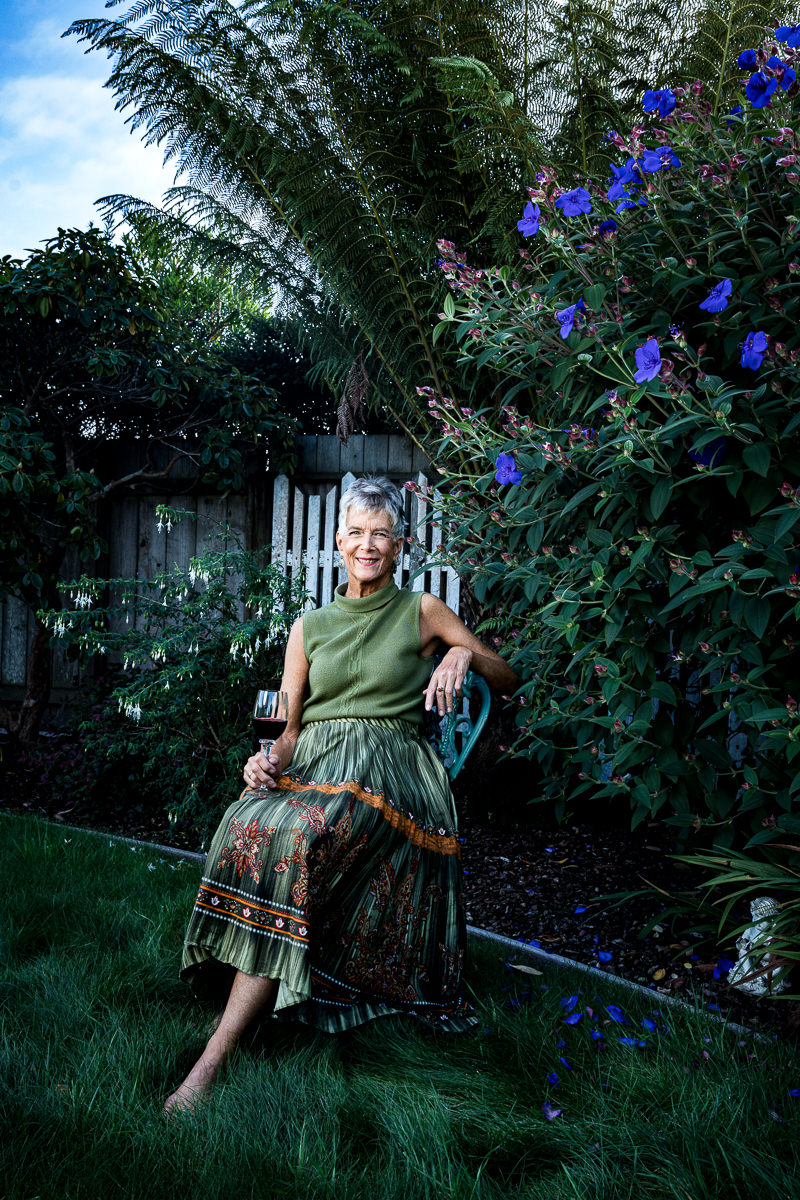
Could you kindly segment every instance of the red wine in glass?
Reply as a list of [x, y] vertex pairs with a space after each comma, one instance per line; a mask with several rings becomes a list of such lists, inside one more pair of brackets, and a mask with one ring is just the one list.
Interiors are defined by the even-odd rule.
[[287, 723], [287, 719], [254, 716], [252, 719], [252, 724], [256, 737], [260, 742], [265, 741], [274, 742], [285, 730]]
[[[252, 716], [252, 725], [261, 750], [267, 758], [275, 741], [285, 730], [288, 720], [288, 695], [285, 691], [262, 690], [257, 693]], [[258, 790], [265, 791], [269, 790], [262, 784]]]

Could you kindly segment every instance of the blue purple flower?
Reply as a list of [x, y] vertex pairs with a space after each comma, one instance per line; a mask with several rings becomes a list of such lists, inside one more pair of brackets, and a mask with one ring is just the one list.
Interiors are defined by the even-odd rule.
[[675, 107], [677, 102], [675, 95], [670, 88], [656, 90], [648, 89], [644, 92], [643, 101], [644, 111], [648, 113], [657, 109], [662, 118], [666, 117]]
[[518, 230], [526, 237], [532, 236], [538, 232], [540, 221], [540, 209], [538, 204], [534, 205], [532, 202], [528, 202], [525, 207], [522, 218], [517, 224]]
[[519, 485], [521, 482], [521, 474], [516, 467], [513, 455], [501, 453], [499, 453], [496, 462], [496, 470], [495, 479], [498, 483], [503, 484]]
[[784, 42], [790, 47], [797, 48], [800, 44], [800, 25], [794, 25], [790, 26], [778, 26], [775, 31], [775, 36], [778, 41]]
[[618, 227], [616, 222], [613, 219], [609, 218], [600, 223], [598, 227], [598, 234], [602, 240], [611, 233], [616, 231]]
[[560, 311], [556, 314], [561, 326], [560, 335], [562, 339], [566, 339], [572, 331], [577, 312], [585, 313], [585, 307], [583, 299], [581, 297], [576, 303]]
[[748, 49], [741, 52], [737, 59], [737, 66], [741, 69], [746, 69], [755, 70], [757, 67], [757, 54], [755, 49]]
[[788, 90], [795, 81], [796, 77], [796, 71], [784, 63], [777, 56], [773, 55], [767, 61], [766, 66], [776, 74], [780, 87], [784, 90]]
[[714, 979], [719, 979], [728, 974], [734, 965], [734, 961], [729, 957], [722, 955], [715, 966], [713, 976]]
[[777, 78], [772, 77], [768, 78], [759, 70], [751, 76], [746, 85], [745, 91], [748, 99], [754, 108], [762, 108], [769, 104], [771, 96], [778, 86]]
[[726, 124], [730, 127], [738, 120], [740, 121], [743, 117], [743, 109], [741, 105], [736, 105], [730, 110], [728, 115], [726, 118]]
[[578, 187], [560, 195], [555, 202], [556, 207], [561, 209], [566, 217], [575, 216], [592, 211], [591, 199], [588, 191], [582, 187]]
[[548, 1084], [554, 1087], [560, 1087], [560, 1082], [558, 1074], [554, 1072], [550, 1072], [546, 1077]]
[[757, 371], [762, 364], [768, 342], [767, 335], [762, 331], [750, 331], [742, 346], [741, 366]]
[[547, 1100], [542, 1107], [542, 1110], [547, 1119], [551, 1121], [558, 1117], [562, 1112], [563, 1110], [559, 1108], [554, 1108]]
[[673, 166], [680, 167], [681, 163], [670, 146], [662, 146], [655, 149], [644, 150], [642, 165], [642, 170], [650, 173], [654, 173], [662, 169], [667, 169]]
[[716, 285], [705, 300], [699, 304], [700, 308], [711, 313], [718, 313], [728, 306], [728, 298], [732, 291], [732, 281], [726, 277]]
[[652, 338], [635, 350], [635, 361], [638, 368], [634, 376], [635, 381], [641, 383], [653, 380], [658, 374], [661, 367], [660, 349], [656, 340]]

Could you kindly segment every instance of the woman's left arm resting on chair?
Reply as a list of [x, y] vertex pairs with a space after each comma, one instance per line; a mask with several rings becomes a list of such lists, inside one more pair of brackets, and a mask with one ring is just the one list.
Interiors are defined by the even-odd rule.
[[460, 694], [467, 672], [471, 670], [482, 675], [490, 686], [502, 692], [513, 692], [520, 683], [514, 671], [504, 660], [469, 631], [463, 621], [440, 599], [427, 593], [423, 593], [420, 614], [420, 628], [423, 653], [430, 652], [431, 647], [440, 641], [449, 647], [441, 663], [435, 670], [425, 691], [425, 707], [430, 710], [435, 704], [440, 713], [451, 710], [454, 695]]

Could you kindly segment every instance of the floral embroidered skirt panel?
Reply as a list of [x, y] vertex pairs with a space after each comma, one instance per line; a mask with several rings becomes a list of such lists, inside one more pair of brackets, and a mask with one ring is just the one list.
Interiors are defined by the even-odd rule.
[[379, 1016], [405, 1012], [448, 1032], [472, 1029], [478, 1021], [463, 995], [461, 977], [466, 941], [466, 924], [455, 810], [446, 772], [416, 726], [398, 719], [328, 721], [308, 724], [301, 732], [289, 772], [268, 793], [246, 790], [226, 812], [212, 842], [185, 941], [181, 974], [201, 993], [225, 967], [280, 980], [273, 1016], [307, 1023], [329, 1032], [339, 1032]]

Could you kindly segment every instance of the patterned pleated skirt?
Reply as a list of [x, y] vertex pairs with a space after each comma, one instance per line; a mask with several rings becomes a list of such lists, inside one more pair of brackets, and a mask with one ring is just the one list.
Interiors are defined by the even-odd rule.
[[236, 970], [280, 980], [272, 1016], [308, 1023], [324, 1031], [339, 1032], [379, 1016], [405, 1013], [448, 1032], [472, 1029], [478, 1021], [463, 995], [461, 975], [467, 939], [455, 808], [446, 772], [415, 725], [399, 720], [338, 720], [308, 724], [301, 732], [289, 771], [273, 792], [245, 790], [225, 814], [212, 841], [185, 941], [181, 974], [201, 994]]

